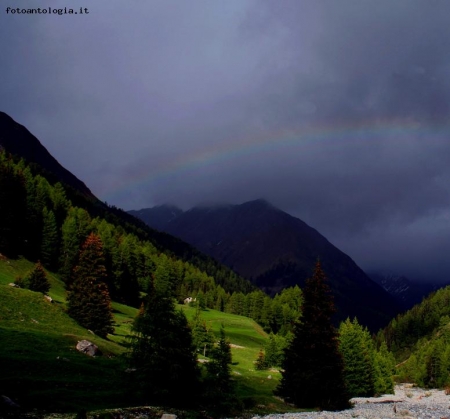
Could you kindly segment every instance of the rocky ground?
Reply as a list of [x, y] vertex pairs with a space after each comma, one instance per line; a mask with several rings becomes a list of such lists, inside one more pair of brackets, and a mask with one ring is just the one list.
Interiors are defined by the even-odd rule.
[[273, 414], [262, 417], [254, 417], [254, 419], [349, 419], [357, 418], [364, 419], [389, 419], [393, 418], [412, 419], [450, 419], [450, 396], [445, 394], [444, 390], [426, 390], [414, 387], [408, 384], [396, 385], [395, 391], [395, 395], [388, 395], [376, 398], [353, 398], [354, 408], [339, 412], [312, 412], [280, 414]]
[[[250, 419], [352, 419], [356, 418], [365, 419], [450, 419], [450, 395], [446, 395], [443, 390], [427, 390], [415, 387], [409, 384], [396, 385], [395, 395], [386, 395], [376, 398], [352, 398], [354, 408], [339, 412], [311, 412], [276, 414], [272, 414], [264, 416], [254, 416]], [[117, 409], [101, 414], [90, 413], [86, 415], [63, 414], [34, 414], [16, 415], [12, 414], [4, 416], [0, 413], [0, 418], [42, 419], [72, 419], [76, 417], [85, 419], [160, 419], [165, 411], [159, 408], [151, 407], [140, 407], [142, 408]], [[176, 415], [180, 418], [184, 415]]]

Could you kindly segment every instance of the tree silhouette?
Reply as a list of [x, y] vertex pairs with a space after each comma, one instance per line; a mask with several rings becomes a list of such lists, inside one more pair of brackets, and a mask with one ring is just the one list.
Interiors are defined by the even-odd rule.
[[176, 311], [172, 297], [157, 291], [150, 281], [147, 297], [134, 323], [130, 359], [130, 366], [135, 369], [130, 386], [133, 390], [133, 395], [141, 401], [164, 404], [169, 403], [184, 406], [194, 403], [198, 391], [199, 379], [199, 371], [197, 366], [195, 348], [192, 342], [191, 332], [184, 313], [180, 311]]
[[86, 240], [81, 249], [78, 263], [73, 272], [74, 280], [68, 296], [68, 313], [73, 318], [81, 325], [91, 330], [98, 335], [104, 337], [109, 333], [113, 332], [113, 321], [111, 301], [105, 281], [107, 276], [104, 262], [101, 239], [95, 234], [91, 233]]
[[41, 259], [43, 263], [47, 268], [51, 270], [56, 268], [57, 263], [58, 259], [59, 245], [58, 229], [55, 216], [53, 212], [44, 207], [43, 212], [43, 227], [42, 231], [41, 254]]
[[337, 333], [331, 322], [331, 318], [335, 310], [331, 293], [319, 261], [317, 261], [313, 277], [307, 280], [303, 293], [304, 300], [302, 318], [295, 326], [293, 339], [290, 345], [286, 348], [281, 382], [275, 392], [287, 401], [301, 407], [317, 407], [328, 410], [339, 410], [349, 407], [349, 398], [346, 391], [343, 375], [343, 361], [338, 349]]
[[231, 377], [231, 373], [232, 355], [229, 341], [226, 338], [224, 329], [222, 325], [220, 332], [220, 338], [216, 345], [211, 351], [209, 356], [210, 360], [206, 365], [206, 369], [207, 373], [205, 379], [204, 385], [205, 389], [204, 396], [204, 400], [210, 410], [216, 414], [224, 414], [232, 412], [236, 406], [235, 387], [234, 382]]

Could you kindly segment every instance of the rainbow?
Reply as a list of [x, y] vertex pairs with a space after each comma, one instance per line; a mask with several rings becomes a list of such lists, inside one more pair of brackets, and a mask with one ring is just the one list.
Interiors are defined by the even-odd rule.
[[306, 149], [320, 143], [326, 146], [333, 146], [338, 147], [376, 141], [376, 139], [389, 137], [396, 141], [401, 139], [406, 140], [419, 136], [424, 137], [428, 141], [434, 138], [450, 137], [450, 125], [421, 125], [411, 120], [393, 121], [377, 121], [348, 125], [312, 127], [295, 130], [285, 130], [269, 133], [262, 136], [244, 138], [221, 143], [197, 152], [180, 155], [169, 162], [162, 168], [142, 167], [141, 171], [135, 173], [121, 184], [117, 184], [103, 194], [108, 202], [118, 201], [127, 194], [129, 190], [157, 182], [161, 182], [180, 175], [187, 176], [192, 173], [206, 167], [239, 158], [272, 153], [283, 148], [300, 147]]

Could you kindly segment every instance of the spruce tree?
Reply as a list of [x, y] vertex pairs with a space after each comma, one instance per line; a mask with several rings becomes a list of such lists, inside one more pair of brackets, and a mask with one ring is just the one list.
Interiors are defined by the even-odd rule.
[[214, 345], [215, 338], [213, 333], [207, 326], [205, 320], [201, 318], [200, 313], [200, 309], [197, 307], [195, 315], [191, 325], [192, 331], [193, 344], [197, 352], [207, 356]]
[[132, 377], [131, 387], [135, 396], [141, 401], [155, 403], [185, 406], [194, 404], [199, 388], [199, 371], [197, 365], [195, 349], [192, 342], [191, 331], [185, 316], [181, 311], [176, 311], [172, 297], [156, 290], [154, 284], [150, 281], [147, 298], [134, 323], [130, 357], [130, 366], [136, 370]]
[[300, 407], [317, 407], [328, 410], [340, 410], [350, 406], [343, 375], [343, 361], [338, 349], [337, 332], [332, 324], [331, 319], [335, 310], [331, 293], [324, 273], [318, 260], [313, 277], [307, 280], [303, 293], [304, 300], [302, 319], [295, 325], [293, 341], [285, 350], [285, 356], [282, 366], [282, 378], [276, 392], [288, 402]]
[[81, 248], [78, 263], [73, 272], [74, 281], [68, 296], [68, 313], [73, 318], [82, 326], [93, 331], [97, 335], [104, 337], [109, 333], [114, 332], [111, 301], [106, 283], [107, 276], [104, 262], [101, 239], [95, 234], [91, 233]]
[[222, 325], [220, 332], [220, 338], [216, 346], [212, 349], [209, 357], [210, 359], [206, 366], [207, 373], [204, 384], [205, 388], [205, 392], [204, 397], [209, 410], [221, 415], [229, 413], [236, 407], [236, 399], [234, 382], [231, 377], [231, 371], [232, 355], [229, 341], [226, 338], [224, 329]]
[[374, 396], [374, 357], [375, 355], [372, 341], [369, 332], [359, 324], [356, 318], [352, 321], [349, 319], [341, 323], [339, 330], [339, 349], [342, 355], [344, 362], [344, 376], [347, 389], [350, 397]]
[[41, 254], [41, 258], [43, 263], [47, 268], [51, 270], [56, 268], [57, 263], [58, 259], [59, 243], [59, 237], [57, 225], [55, 216], [53, 212], [44, 207], [43, 212], [43, 227], [42, 231]]
[[374, 369], [375, 373], [374, 380], [374, 386], [375, 394], [381, 395], [382, 394], [394, 394], [394, 387], [393, 376], [395, 368], [395, 361], [392, 354], [388, 350], [386, 343], [383, 341], [380, 347], [379, 351], [374, 354]]
[[284, 349], [286, 346], [286, 340], [284, 337], [271, 333], [265, 349], [265, 360], [268, 367], [277, 366], [281, 365], [283, 359], [284, 353]]
[[24, 221], [26, 217], [26, 194], [25, 181], [21, 173], [15, 172], [13, 163], [11, 158], [8, 159], [3, 151], [0, 151], [1, 154], [0, 159], [0, 253], [14, 257], [21, 253], [24, 248], [25, 225]]
[[47, 277], [44, 269], [39, 260], [29, 275], [27, 279], [28, 284], [28, 288], [33, 291], [40, 292], [44, 294], [48, 292], [50, 288], [50, 284]]

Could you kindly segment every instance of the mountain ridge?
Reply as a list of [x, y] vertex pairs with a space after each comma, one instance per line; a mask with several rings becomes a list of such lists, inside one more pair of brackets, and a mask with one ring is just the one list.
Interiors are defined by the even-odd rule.
[[11, 117], [0, 110], [0, 146], [10, 153], [21, 157], [25, 159], [29, 162], [37, 164], [51, 173], [70, 186], [79, 191], [87, 197], [94, 199], [95, 197], [86, 184], [66, 169], [55, 159], [35, 136], [25, 127], [17, 122]]
[[[384, 289], [369, 278], [357, 264], [347, 255], [341, 251], [315, 229], [299, 219], [277, 208], [262, 198], [236, 205], [202, 206], [194, 207], [187, 211], [180, 211], [179, 215], [160, 227], [166, 232], [182, 239], [231, 268], [271, 295], [275, 294], [288, 286], [298, 285], [304, 286], [306, 279], [311, 276], [315, 262], [319, 257], [324, 270], [328, 277], [335, 296], [339, 319], [356, 316], [364, 323], [374, 329], [382, 325], [399, 312], [399, 306]], [[153, 221], [164, 206], [140, 210], [144, 220], [151, 226]]]

